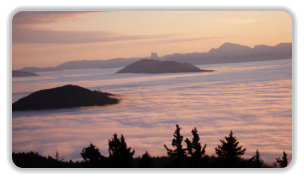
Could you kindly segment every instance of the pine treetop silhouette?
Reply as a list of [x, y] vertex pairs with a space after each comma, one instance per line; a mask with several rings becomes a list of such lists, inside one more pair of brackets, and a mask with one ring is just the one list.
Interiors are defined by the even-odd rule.
[[256, 150], [255, 161], [260, 161], [260, 155], [258, 150]]
[[287, 154], [284, 150], [282, 158], [276, 158], [276, 162], [280, 165], [274, 163], [271, 165], [264, 163], [260, 156], [258, 149], [252, 158], [240, 158], [245, 153], [246, 149], [239, 145], [239, 143], [231, 130], [230, 135], [219, 141], [222, 143], [215, 148], [217, 156], [209, 156], [205, 154], [206, 145], [202, 146], [200, 142], [200, 137], [196, 128], [191, 131], [193, 136], [192, 140], [186, 138], [187, 149], [182, 147], [183, 137], [180, 132], [181, 128], [177, 125], [173, 136], [172, 143], [173, 149], [169, 149], [166, 145], [164, 145], [169, 156], [151, 156], [147, 151], [140, 157], [133, 158], [135, 151], [130, 147], [128, 147], [123, 134], [119, 139], [116, 133], [114, 134], [112, 139], [109, 140], [109, 156], [106, 157], [101, 155], [98, 148], [91, 143], [82, 149], [81, 154], [83, 160], [74, 162], [70, 160], [71, 161], [58, 160], [61, 158], [57, 150], [55, 158], [49, 156], [46, 157], [34, 152], [23, 153], [17, 153], [13, 152], [12, 158], [16, 166], [26, 168], [39, 168], [43, 167], [48, 168], [61, 168], [65, 167], [74, 168], [86, 168], [105, 167], [109, 168], [136, 167], [141, 167], [145, 168], [149, 167], [166, 168], [194, 167], [211, 168], [255, 168], [286, 167], [288, 164]]
[[259, 150], [257, 148], [255, 155], [249, 159], [250, 163], [251, 161], [253, 165], [253, 167], [257, 168], [261, 168], [264, 164], [264, 161], [261, 159]]
[[148, 152], [147, 150], [140, 158], [140, 163], [139, 165], [144, 168], [148, 168], [152, 167], [152, 160], [151, 156]]
[[167, 151], [168, 156], [172, 157], [173, 158], [182, 158], [186, 157], [186, 153], [184, 148], [183, 147], [182, 143], [183, 141], [183, 137], [180, 133], [181, 128], [180, 128], [178, 124], [176, 124], [176, 129], [173, 136], [175, 137], [172, 140], [172, 146], [176, 149], [169, 149], [165, 144], [164, 146]]
[[226, 138], [224, 140], [220, 140], [221, 144], [222, 145], [218, 145], [215, 149], [216, 154], [220, 157], [228, 159], [237, 159], [241, 157], [245, 153], [246, 149], [247, 148], [243, 148], [243, 146], [239, 146], [239, 142], [237, 140], [235, 136], [233, 136], [233, 132], [231, 130], [230, 133], [228, 137], [224, 137]]
[[127, 146], [125, 139], [123, 135], [121, 135], [120, 139], [118, 138], [116, 133], [115, 132], [112, 139], [108, 141], [109, 149], [108, 148], [109, 154], [109, 158], [113, 161], [115, 166], [118, 167], [127, 167], [133, 158], [133, 156], [135, 152], [135, 150], [130, 147]]
[[281, 166], [280, 167], [284, 168], [287, 167], [288, 163], [287, 154], [284, 150], [283, 152], [283, 154], [282, 158], [276, 158], [277, 163]]
[[207, 144], [204, 145], [204, 147], [201, 146], [200, 139], [198, 132], [196, 128], [196, 127], [191, 131], [193, 136], [192, 141], [190, 141], [187, 137], [185, 141], [187, 145], [187, 151], [191, 158], [199, 160], [205, 156], [205, 151]]
[[104, 158], [101, 154], [99, 150], [96, 146], [91, 143], [90, 144], [89, 146], [82, 149], [81, 155], [84, 160], [88, 162], [92, 162], [102, 160], [100, 159]]

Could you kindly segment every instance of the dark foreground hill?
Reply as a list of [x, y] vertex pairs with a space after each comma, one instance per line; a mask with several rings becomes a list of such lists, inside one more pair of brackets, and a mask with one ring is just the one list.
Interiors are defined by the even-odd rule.
[[139, 61], [138, 61], [129, 65], [117, 72], [118, 73], [146, 73], [150, 74], [167, 73], [171, 73], [190, 72], [210, 72], [214, 70], [203, 70], [191, 64], [187, 63], [182, 63], [170, 61], [163, 61], [148, 59], [144, 59]]
[[15, 70], [13, 70], [12, 73], [12, 77], [22, 77], [35, 76], [39, 76], [37, 74], [30, 72]]
[[49, 89], [41, 90], [33, 93], [27, 96], [16, 101], [12, 106], [12, 110], [25, 110], [46, 109], [67, 108], [71, 107], [92, 106], [100, 106], [110, 104], [115, 104], [119, 102], [119, 100], [110, 96], [113, 94], [96, 91], [92, 91], [88, 89], [79, 86], [71, 85], [65, 85], [65, 86]]

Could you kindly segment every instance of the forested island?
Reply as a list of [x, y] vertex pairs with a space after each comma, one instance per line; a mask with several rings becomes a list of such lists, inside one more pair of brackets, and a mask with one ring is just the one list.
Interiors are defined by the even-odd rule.
[[144, 60], [137, 61], [125, 67], [117, 72], [118, 73], [146, 73], [150, 74], [167, 73], [171, 73], [200, 72], [211, 72], [214, 70], [204, 70], [199, 68], [194, 65], [187, 63], [183, 63], [171, 61], [164, 61], [149, 59], [142, 59]]
[[50, 89], [46, 89], [35, 92], [25, 97], [20, 99], [12, 104], [12, 110], [29, 110], [48, 109], [52, 109], [69, 108], [73, 107], [92, 106], [101, 106], [111, 104], [116, 104], [120, 101], [118, 99], [113, 97], [114, 95], [108, 92], [92, 91], [88, 89], [79, 86], [73, 85], [66, 85], [64, 86], [58, 87]]

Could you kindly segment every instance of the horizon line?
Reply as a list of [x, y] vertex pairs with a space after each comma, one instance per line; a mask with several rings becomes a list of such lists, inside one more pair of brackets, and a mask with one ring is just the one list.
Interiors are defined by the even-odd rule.
[[[107, 61], [117, 59], [124, 59], [141, 58], [148, 58], [151, 56], [140, 57], [136, 57], [132, 56], [134, 57], [118, 57], [106, 59], [82, 59], [68, 60], [64, 62], [60, 63], [55, 66], [25, 66], [17, 68], [13, 68], [12, 66], [12, 70], [20, 70], [24, 68], [54, 68], [60, 65], [68, 62], [77, 61]], [[256, 47], [257, 46], [265, 46], [274, 47], [279, 45], [280, 44], [292, 44], [292, 40], [291, 42], [282, 42], [278, 43], [275, 45], [267, 45], [263, 43], [261, 44], [257, 44], [253, 46], [245, 45], [238, 43], [230, 42], [228, 41], [221, 44], [221, 45], [217, 47], [213, 47], [206, 51], [197, 52], [197, 51], [182, 53], [171, 53], [165, 54], [161, 56], [158, 57], [161, 58], [168, 55], [179, 54], [183, 54], [200, 53], [208, 53], [213, 49], [219, 48], [225, 44], [234, 44], [242, 46], [244, 46], [248, 47], [252, 49]], [[156, 53], [158, 52], [152, 51], [150, 52]]]

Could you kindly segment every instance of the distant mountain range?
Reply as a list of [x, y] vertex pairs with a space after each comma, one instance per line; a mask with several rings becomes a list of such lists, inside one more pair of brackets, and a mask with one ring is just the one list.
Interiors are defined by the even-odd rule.
[[115, 58], [117, 59], [103, 60], [83, 60], [71, 61], [63, 63], [55, 67], [39, 68], [41, 67], [27, 67], [20, 69], [23, 71], [34, 72], [38, 72], [57, 71], [74, 69], [79, 69], [98, 68], [115, 68], [125, 66], [130, 64], [138, 60], [143, 59], [141, 58]]
[[186, 62], [197, 65], [209, 64], [226, 63], [234, 63], [240, 62], [259, 61], [272, 60], [283, 59], [287, 59], [292, 57], [292, 43], [281, 43], [275, 46], [258, 45], [253, 48], [246, 46], [241, 45], [232, 43], [225, 43], [218, 48], [212, 49], [206, 53], [197, 53], [179, 54], [167, 55], [162, 57], [163, 60], [166, 60], [182, 62]]
[[13, 70], [12, 73], [12, 77], [28, 77], [33, 76], [37, 76], [39, 75], [31, 72], [30, 72], [15, 70]]
[[[235, 63], [239, 62], [260, 61], [270, 60], [285, 59], [292, 58], [292, 43], [281, 43], [275, 46], [259, 45], [252, 48], [247, 46], [242, 45], [233, 43], [225, 43], [218, 48], [214, 48], [207, 52], [197, 53], [189, 53], [183, 54], [177, 53], [160, 57], [159, 56], [159, 60], [171, 61], [187, 63], [190, 63], [194, 65], [214, 64], [221, 63]], [[26, 67], [19, 70], [30, 72], [57, 71], [60, 70], [76, 69], [99, 68], [115, 68], [124, 67], [139, 60], [144, 58], [115, 58], [117, 59], [103, 60], [86, 60], [70, 61], [59, 65], [55, 67], [42, 68], [36, 67]]]

